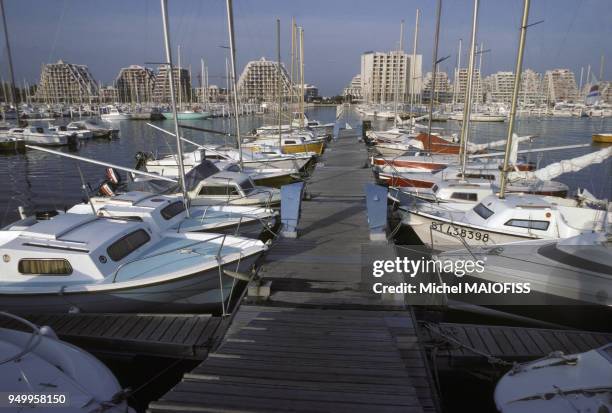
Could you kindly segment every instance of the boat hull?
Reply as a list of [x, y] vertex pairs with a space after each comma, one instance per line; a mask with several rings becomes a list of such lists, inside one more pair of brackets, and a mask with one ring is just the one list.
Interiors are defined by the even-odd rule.
[[[74, 312], [97, 313], [150, 312], [154, 313], [163, 312], [175, 312], [184, 311], [185, 301], [192, 297], [198, 296], [199, 308], [203, 311], [212, 311], [219, 310], [221, 305], [221, 290], [219, 282], [219, 270], [217, 266], [203, 271], [198, 272], [165, 282], [131, 287], [122, 288], [121, 283], [117, 283], [117, 288], [101, 289], [95, 289], [91, 291], [67, 292], [58, 287], [57, 292], [7, 294], [0, 292], [0, 301], [3, 309], [17, 314], [60, 313]], [[238, 272], [248, 272], [255, 263], [260, 254], [258, 253], [224, 265], [225, 269]], [[223, 274], [223, 297], [227, 298], [234, 279]]]
[[596, 143], [607, 143], [612, 144], [612, 134], [593, 134], [592, 137], [592, 141]]
[[410, 226], [423, 244], [430, 248], [443, 251], [461, 248], [464, 246], [463, 242], [470, 246], [489, 247], [501, 244], [537, 239], [537, 237], [529, 237], [493, 231], [482, 228], [474, 228], [454, 222], [451, 222], [409, 210], [400, 209], [401, 221], [402, 225]]
[[[177, 115], [177, 119], [180, 120], [188, 120], [205, 119], [211, 116], [208, 112], [181, 113], [179, 112]], [[165, 119], [174, 119], [174, 116], [172, 112], [163, 112], [162, 115]]]

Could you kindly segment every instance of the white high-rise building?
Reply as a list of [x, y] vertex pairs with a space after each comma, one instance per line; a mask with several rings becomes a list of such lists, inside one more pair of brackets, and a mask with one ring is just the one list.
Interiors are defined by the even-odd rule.
[[[422, 87], [422, 56], [418, 54], [412, 63], [411, 61], [413, 56], [402, 51], [392, 51], [390, 52], [367, 52], [361, 55], [361, 90], [365, 101], [369, 103], [386, 103], [393, 102], [397, 96], [398, 101], [403, 102], [407, 100], [410, 93], [420, 94]], [[410, 90], [411, 85], [410, 78], [413, 74], [413, 80], [412, 85], [414, 90]]]
[[485, 80], [487, 92], [487, 101], [498, 103], [511, 103], [513, 90], [514, 86], [515, 76], [513, 72], [500, 71], [491, 75]]
[[42, 102], [53, 103], [86, 103], [99, 98], [99, 87], [86, 65], [80, 65], [68, 63], [60, 60], [55, 63], [43, 65], [40, 78], [40, 82], [35, 95], [35, 99]]
[[[461, 68], [458, 72], [454, 87], [455, 95], [454, 101], [457, 103], [464, 103], [467, 88], [468, 74], [468, 70], [465, 68]], [[472, 83], [472, 102], [477, 103], [483, 103], [483, 87], [481, 79], [480, 71], [476, 68], [474, 71]]]
[[[273, 61], [268, 61], [263, 56], [260, 60], [252, 61], [247, 64], [239, 78], [237, 86], [240, 96], [244, 102], [275, 102], [278, 98], [278, 85], [277, 81], [279, 73], [278, 68], [278, 63]], [[282, 94], [285, 97], [289, 95], [291, 89], [289, 76], [285, 67], [281, 63], [281, 70], [280, 70]]]
[[355, 101], [358, 100], [362, 100], [363, 96], [361, 86], [361, 74], [356, 74], [352, 79], [348, 86], [343, 90], [343, 96], [348, 97]]
[[526, 69], [522, 74], [521, 79], [521, 85], [519, 95], [519, 101], [525, 104], [542, 104], [545, 100], [542, 88], [542, 75], [530, 69]]
[[578, 93], [574, 73], [568, 69], [555, 69], [546, 71], [544, 76], [543, 87], [544, 93], [548, 102], [552, 104], [565, 101], [568, 102], [574, 102], [577, 98]]
[[[447, 72], [437, 71], [436, 74], [434, 96], [436, 102], [444, 102], [448, 103], [452, 99], [451, 88]], [[431, 93], [433, 77], [431, 72], [428, 72], [425, 76], [423, 84], [423, 101], [429, 101], [429, 97]]]

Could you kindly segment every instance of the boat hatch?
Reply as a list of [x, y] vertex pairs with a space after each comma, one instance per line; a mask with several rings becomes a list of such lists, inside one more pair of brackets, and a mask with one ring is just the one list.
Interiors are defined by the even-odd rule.
[[39, 222], [28, 230], [22, 232], [21, 236], [27, 237], [54, 240], [58, 240], [63, 236], [76, 229], [82, 226], [97, 220], [97, 216], [86, 214], [70, 214], [70, 222], [65, 215], [61, 215], [51, 220]]

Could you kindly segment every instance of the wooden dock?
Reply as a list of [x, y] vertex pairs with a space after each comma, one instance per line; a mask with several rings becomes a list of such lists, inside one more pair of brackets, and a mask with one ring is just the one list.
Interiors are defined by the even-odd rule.
[[371, 270], [362, 264], [362, 253], [372, 251], [382, 258], [395, 258], [395, 250], [392, 243], [372, 244], [369, 240], [364, 185], [372, 181], [371, 171], [366, 167], [367, 151], [355, 136], [344, 135], [329, 145], [306, 188], [311, 199], [303, 203], [297, 239], [281, 238], [274, 243], [264, 260], [259, 274], [265, 282], [271, 281], [271, 295], [265, 303], [247, 303], [240, 307], [221, 346], [167, 394], [149, 406], [150, 412], [203, 411], [210, 412], [333, 411], [428, 412], [438, 410], [424, 351], [419, 344], [412, 312], [397, 301], [385, 301], [370, 292], [366, 279], [371, 279]]
[[612, 342], [612, 334], [596, 332], [501, 326], [489, 326], [466, 324], [442, 323], [438, 324], [425, 324], [423, 328], [423, 345], [430, 349], [436, 348], [437, 366], [441, 368], [458, 368], [462, 366], [475, 366], [491, 362], [485, 355], [511, 362], [520, 362], [537, 359], [558, 351], [568, 354], [585, 352]]
[[[225, 325], [221, 322], [221, 318], [203, 314], [60, 314], [24, 316], [26, 319], [40, 326], [49, 325], [60, 338], [79, 346], [91, 352], [120, 354], [124, 356], [133, 354], [179, 358], [204, 359], [210, 350], [221, 339]], [[28, 330], [23, 324], [13, 320], [3, 319], [0, 327]]]

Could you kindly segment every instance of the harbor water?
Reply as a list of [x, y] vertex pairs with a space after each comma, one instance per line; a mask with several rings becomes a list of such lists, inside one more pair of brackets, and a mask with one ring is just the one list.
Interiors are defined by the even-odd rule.
[[[84, 197], [78, 169], [79, 165], [87, 183], [95, 190], [103, 178], [103, 167], [29, 149], [25, 154], [0, 154], [0, 173], [3, 177], [2, 188], [0, 192], [0, 224], [5, 225], [18, 218], [17, 208], [22, 205], [28, 214], [42, 210], [57, 209], [62, 210], [82, 201]], [[581, 144], [589, 144], [589, 147], [527, 154], [527, 159], [538, 163], [540, 167], [601, 149], [599, 145], [591, 145], [591, 134], [612, 129], [612, 118], [525, 118], [518, 121], [516, 131], [518, 135], [536, 135], [533, 143], [521, 144], [520, 149]], [[135, 167], [135, 155], [140, 151], [167, 155], [175, 150], [175, 138], [149, 127], [146, 121], [123, 120], [113, 124], [120, 129], [119, 139], [82, 141], [74, 154], [127, 167]], [[600, 199], [612, 199], [612, 158], [600, 164], [593, 165], [579, 172], [563, 175], [556, 179], [565, 183], [574, 191], [578, 188], [584, 188]], [[476, 122], [471, 125], [471, 141], [477, 143], [503, 139], [506, 135], [507, 122], [492, 123]], [[200, 132], [184, 129], [184, 137], [199, 143], [235, 144], [234, 137]], [[202, 120], [181, 121], [185, 124], [231, 133], [234, 129], [231, 121], [225, 117]], [[246, 133], [261, 125], [275, 123], [274, 115], [251, 115], [240, 118], [242, 132]], [[325, 122], [333, 122], [335, 118], [335, 106], [311, 108], [307, 116]], [[348, 122], [352, 127], [358, 127], [362, 120], [355, 112], [349, 112], [337, 122], [342, 127]], [[454, 133], [459, 133], [460, 123], [455, 121], [433, 123], [438, 128]], [[392, 127], [392, 121], [373, 120], [373, 129], [382, 129]], [[170, 131], [174, 127], [170, 120], [151, 122]], [[195, 149], [192, 145], [184, 144], [184, 151]], [[69, 120], [60, 120], [56, 123], [67, 123]], [[59, 151], [71, 151], [67, 147]]]

